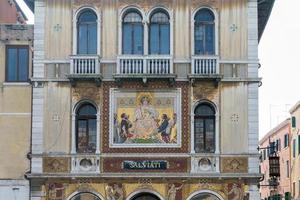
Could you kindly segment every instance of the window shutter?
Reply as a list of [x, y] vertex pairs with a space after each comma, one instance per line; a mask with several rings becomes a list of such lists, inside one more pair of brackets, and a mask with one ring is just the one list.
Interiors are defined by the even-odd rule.
[[292, 128], [296, 128], [296, 117], [293, 116], [292, 119]]

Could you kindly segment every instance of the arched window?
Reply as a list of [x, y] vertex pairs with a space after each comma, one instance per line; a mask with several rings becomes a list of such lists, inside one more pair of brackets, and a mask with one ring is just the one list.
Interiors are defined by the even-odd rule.
[[93, 11], [89, 9], [84, 9], [79, 15], [77, 22], [77, 53], [80, 54], [97, 54], [97, 42], [98, 44], [97, 37], [97, 16], [94, 11]]
[[101, 200], [100, 198], [93, 194], [88, 192], [82, 192], [74, 196], [71, 200]]
[[142, 193], [138, 194], [132, 198], [130, 199], [133, 200], [159, 200], [161, 199], [156, 196], [156, 195], [149, 193]]
[[144, 32], [141, 14], [136, 10], [131, 9], [124, 15], [122, 23], [122, 53], [125, 54], [143, 54], [143, 36]]
[[199, 10], [196, 14], [194, 18], [194, 50], [196, 55], [214, 55], [215, 53], [215, 18], [214, 14], [210, 9], [204, 8]]
[[150, 18], [149, 33], [149, 53], [152, 54], [170, 54], [170, 22], [169, 15], [163, 10], [159, 9], [153, 13]]
[[213, 153], [215, 150], [215, 110], [210, 104], [206, 103], [201, 103], [203, 104], [198, 105], [195, 110], [194, 113], [194, 149], [196, 153]]
[[191, 198], [191, 200], [202, 200], [206, 199], [213, 200], [220, 200], [219, 198], [212, 194], [208, 193], [201, 193]]
[[80, 153], [94, 153], [96, 150], [96, 138], [97, 130], [96, 132], [97, 120], [97, 111], [95, 107], [91, 104], [86, 103], [80, 106], [77, 111], [76, 124], [77, 130], [76, 128], [77, 152]]

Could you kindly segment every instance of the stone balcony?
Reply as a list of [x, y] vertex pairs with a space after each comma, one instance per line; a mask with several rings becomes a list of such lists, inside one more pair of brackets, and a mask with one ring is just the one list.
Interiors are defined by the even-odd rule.
[[118, 82], [122, 79], [142, 79], [145, 84], [148, 79], [166, 79], [171, 81], [175, 81], [174, 80], [176, 76], [174, 73], [173, 60], [172, 56], [168, 55], [147, 55], [149, 56], [141, 55], [120, 55], [117, 60], [117, 69], [114, 77]]
[[75, 85], [77, 81], [93, 80], [95, 81], [97, 86], [99, 86], [102, 80], [100, 60], [100, 56], [96, 55], [71, 55], [70, 58], [70, 72], [67, 76], [73, 86]]

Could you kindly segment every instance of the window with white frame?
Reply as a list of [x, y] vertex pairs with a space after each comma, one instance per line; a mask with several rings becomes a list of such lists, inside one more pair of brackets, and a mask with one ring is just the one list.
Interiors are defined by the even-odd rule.
[[142, 55], [144, 52], [144, 44], [143, 46], [144, 38], [144, 29], [142, 21], [142, 16], [140, 12], [135, 9], [131, 9], [127, 11], [123, 17], [122, 22], [122, 53], [125, 54], [133, 54]]
[[197, 55], [214, 55], [215, 53], [215, 48], [216, 38], [215, 40], [216, 35], [215, 31], [215, 16], [213, 12], [210, 9], [206, 8], [200, 8], [202, 9], [198, 10], [194, 17], [194, 53]]
[[156, 9], [151, 15], [149, 25], [149, 54], [170, 54], [170, 18], [168, 14], [165, 10], [161, 9]]
[[81, 54], [85, 55], [92, 54], [97, 54], [97, 47], [98, 43], [97, 38], [97, 14], [92, 10], [87, 8], [87, 9], [82, 10], [79, 14], [77, 20], [77, 54]]

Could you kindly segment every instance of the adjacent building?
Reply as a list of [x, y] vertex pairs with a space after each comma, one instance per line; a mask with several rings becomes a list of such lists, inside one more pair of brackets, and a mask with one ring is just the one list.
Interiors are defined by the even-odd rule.
[[[24, 200], [29, 199], [29, 182], [24, 176], [30, 169], [30, 162], [27, 156], [31, 149], [31, 122], [32, 88], [30, 83], [30, 79], [32, 70], [33, 40], [33, 25], [27, 25], [15, 24], [16, 22], [12, 21], [13, 24], [0, 24], [0, 133], [1, 137], [0, 144], [0, 199], [13, 200], [13, 199]], [[3, 3], [7, 3], [7, 1], [0, 1]], [[0, 16], [2, 17], [2, 11], [0, 11]], [[2, 9], [2, 3], [0, 8]]]
[[290, 143], [291, 147], [291, 187], [292, 195], [293, 199], [297, 200], [300, 199], [300, 148], [300, 135], [299, 131], [300, 125], [299, 118], [300, 120], [300, 111], [299, 106], [300, 108], [300, 102], [297, 103], [297, 104], [290, 109], [291, 119], [291, 139]]
[[[260, 189], [261, 199], [278, 199], [276, 198], [290, 199], [291, 193], [291, 187], [290, 182], [292, 178], [291, 174], [290, 143], [291, 134], [290, 119], [287, 119], [274, 128], [268, 133], [260, 140], [259, 145], [261, 152], [261, 160], [260, 169], [262, 174], [264, 174], [263, 180], [260, 184]], [[279, 176], [277, 177], [270, 176], [270, 162], [269, 157], [274, 156], [279, 156]]]
[[2, 23], [9, 24], [26, 24], [27, 18], [26, 16], [21, 9], [18, 4], [15, 0], [0, 0], [0, 24], [4, 24]]

